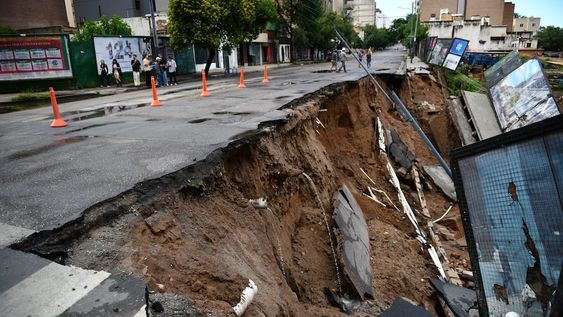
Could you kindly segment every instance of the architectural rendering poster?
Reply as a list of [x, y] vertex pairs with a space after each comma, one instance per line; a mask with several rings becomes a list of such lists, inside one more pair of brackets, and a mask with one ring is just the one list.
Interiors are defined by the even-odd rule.
[[438, 38], [436, 37], [430, 37], [426, 40], [427, 42], [425, 48], [425, 55], [426, 60], [428, 60], [430, 55], [434, 48], [436, 44]]
[[429, 58], [428, 62], [435, 65], [440, 66], [442, 66], [443, 63], [449, 50], [453, 40], [451, 39], [438, 39], [429, 57]]
[[72, 77], [72, 72], [68, 46], [68, 38], [63, 35], [57, 35], [53, 36], [30, 36], [0, 37], [0, 81], [5, 80], [19, 80], [61, 78]]
[[[479, 287], [478, 298], [482, 316], [504, 316], [508, 312], [516, 312], [521, 316], [539, 317], [552, 316], [549, 312], [561, 271], [563, 260], [563, 199], [561, 189], [563, 185], [563, 132], [558, 131], [507, 145], [504, 141], [487, 151], [464, 156], [454, 163], [460, 169], [454, 168], [456, 188], [463, 188], [463, 195], [459, 195], [464, 223], [472, 264]], [[552, 118], [556, 124], [561, 126], [561, 118]], [[535, 131], [541, 133], [542, 128]]]
[[548, 82], [544, 75], [540, 64], [538, 60], [532, 59], [516, 69], [500, 81], [494, 86], [490, 90], [492, 102], [502, 131], [508, 131], [555, 116], [559, 114], [559, 110], [555, 101], [551, 94]]
[[443, 63], [442, 66], [448, 69], [455, 71], [457, 68], [467, 48], [469, 41], [463, 39], [455, 38]]
[[139, 60], [142, 60], [143, 54], [150, 53], [150, 43], [145, 43], [144, 38], [140, 37], [94, 37], [94, 44], [96, 56], [96, 60], [98, 67], [98, 74], [102, 73], [99, 66], [103, 59], [108, 66], [111, 73], [112, 59], [116, 59], [120, 65], [122, 72], [132, 72], [132, 68], [130, 62], [133, 55], [135, 54]]
[[489, 88], [495, 85], [510, 73], [522, 65], [519, 55], [518, 51], [514, 50], [492, 66], [484, 72], [486, 83]]

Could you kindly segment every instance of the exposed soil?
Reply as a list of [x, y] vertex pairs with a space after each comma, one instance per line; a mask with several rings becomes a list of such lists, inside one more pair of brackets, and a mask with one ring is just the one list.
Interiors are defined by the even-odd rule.
[[[336, 231], [332, 218], [334, 193], [343, 184], [347, 185], [362, 208], [369, 229], [374, 292], [376, 298], [364, 301], [356, 316], [373, 316], [388, 308], [397, 296], [403, 296], [434, 312], [433, 291], [426, 280], [439, 274], [415, 237], [413, 228], [403, 213], [374, 203], [362, 194], [371, 183], [361, 172], [362, 167], [376, 183], [375, 187], [386, 192], [399, 207], [396, 191], [389, 182], [384, 160], [376, 153], [375, 117], [377, 112], [386, 127], [395, 129], [421, 164], [437, 164], [414, 129], [399, 116], [381, 93], [375, 93], [372, 83], [365, 79], [331, 86], [290, 105], [294, 111], [286, 123], [275, 125], [260, 134], [235, 143], [207, 164], [206, 176], [191, 180], [190, 173], [204, 173], [193, 168], [184, 173], [178, 189], [162, 193], [148, 204], [132, 204], [127, 212], [122, 212], [106, 225], [89, 230], [78, 239], [64, 242], [68, 255], [64, 263], [92, 269], [131, 272], [147, 282], [151, 290], [161, 293], [174, 293], [190, 298], [201, 311], [220, 316], [232, 314], [232, 307], [239, 301], [241, 292], [250, 278], [258, 285], [258, 294], [244, 316], [346, 316], [336, 307], [331, 306], [324, 293], [324, 287], [338, 292], [337, 271], [335, 267], [329, 237], [314, 192], [302, 174], [307, 173], [318, 187], [323, 205], [328, 214], [331, 230]], [[454, 139], [440, 87], [425, 79], [415, 78], [413, 92], [403, 84], [402, 94], [414, 95], [413, 99], [404, 98], [445, 154], [460, 142]], [[442, 223], [455, 235], [455, 239], [445, 242], [448, 252], [457, 252], [459, 261], [466, 257], [458, 207], [454, 207]], [[432, 218], [439, 218], [451, 203], [436, 187], [427, 183], [425, 195]], [[402, 180], [405, 195], [413, 208], [419, 208], [412, 194], [417, 191], [409, 178]], [[415, 108], [423, 98], [443, 110], [432, 114]], [[248, 200], [265, 196], [272, 211], [254, 208]], [[341, 274], [344, 297], [356, 296], [352, 284]]]

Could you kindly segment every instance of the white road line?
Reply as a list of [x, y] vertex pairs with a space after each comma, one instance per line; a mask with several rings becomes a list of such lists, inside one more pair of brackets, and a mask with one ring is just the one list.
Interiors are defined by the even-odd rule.
[[22, 240], [31, 234], [35, 233], [35, 231], [28, 229], [14, 226], [3, 223], [0, 223], [0, 248], [3, 248], [12, 244], [13, 243], [18, 242]]
[[51, 263], [28, 277], [0, 295], [0, 316], [20, 316], [49, 317], [56, 316], [62, 313], [92, 290], [111, 274], [101, 271], [99, 272], [72, 267], [63, 266], [56, 263]]

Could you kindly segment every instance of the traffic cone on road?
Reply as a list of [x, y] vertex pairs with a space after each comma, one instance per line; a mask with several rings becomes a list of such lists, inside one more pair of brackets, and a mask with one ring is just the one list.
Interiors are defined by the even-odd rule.
[[208, 97], [210, 95], [207, 89], [206, 76], [205, 71], [206, 70], [202, 71], [202, 91], [201, 96], [204, 97]]
[[239, 85], [238, 87], [241, 88], [246, 88], [246, 86], [244, 82], [244, 67], [241, 68], [241, 69]]
[[51, 124], [50, 126], [53, 128], [64, 127], [68, 125], [62, 118], [61, 114], [60, 114], [55, 94], [54, 90], [51, 86], [49, 89], [51, 103], [52, 105], [54, 115], [54, 119]]
[[264, 68], [264, 78], [262, 82], [265, 83], [265, 84], [271, 82], [268, 79], [267, 70], [267, 66], [265, 63]]
[[151, 106], [158, 107], [162, 105], [158, 99], [155, 82], [154, 76], [151, 76], [152, 97], [152, 99]]

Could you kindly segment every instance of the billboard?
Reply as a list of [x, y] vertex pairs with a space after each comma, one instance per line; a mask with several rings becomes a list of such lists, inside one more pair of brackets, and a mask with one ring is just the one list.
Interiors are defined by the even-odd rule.
[[442, 65], [444, 61], [445, 60], [453, 40], [451, 39], [437, 39], [435, 46], [434, 44], [434, 49], [432, 50], [428, 59], [428, 62], [435, 65], [442, 66]]
[[508, 312], [515, 312], [522, 316], [549, 316], [563, 262], [563, 156], [563, 116], [559, 116], [452, 151], [452, 169], [475, 280], [480, 316], [504, 316]]
[[151, 55], [151, 43], [149, 38], [137, 37], [115, 36], [117, 37], [94, 37], [94, 43], [98, 73], [101, 74], [101, 70], [99, 66], [103, 59], [108, 66], [111, 73], [112, 59], [116, 59], [120, 65], [122, 72], [132, 72], [132, 68], [130, 62], [133, 55], [136, 55], [139, 60], [142, 60], [142, 56], [146, 54]]
[[514, 50], [492, 66], [484, 72], [486, 83], [489, 88], [497, 84], [501, 80], [513, 71], [522, 65], [519, 55], [517, 50]]
[[448, 53], [447, 54], [442, 65], [444, 67], [451, 70], [455, 71], [460, 63], [461, 59], [464, 54], [469, 42], [468, 40], [457, 38], [455, 38], [452, 43]]
[[502, 131], [509, 131], [529, 124], [534, 123], [559, 114], [559, 110], [555, 101], [551, 94], [549, 84], [544, 75], [539, 61], [534, 58], [514, 70], [490, 89], [491, 99]]
[[68, 38], [64, 35], [53, 35], [51, 36], [12, 36], [0, 37], [0, 81], [39, 79], [62, 78], [72, 77], [72, 71], [68, 46]]

